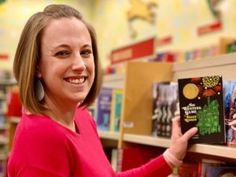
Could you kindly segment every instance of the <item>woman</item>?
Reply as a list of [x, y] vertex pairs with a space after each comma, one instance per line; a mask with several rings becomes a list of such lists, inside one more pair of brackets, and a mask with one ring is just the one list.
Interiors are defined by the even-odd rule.
[[95, 123], [86, 109], [86, 107], [92, 103], [99, 89], [100, 79], [100, 73], [96, 40], [94, 31], [90, 25], [84, 21], [81, 15], [77, 10], [65, 5], [49, 5], [44, 10], [33, 15], [28, 21], [23, 30], [16, 53], [14, 63], [14, 73], [19, 85], [21, 98], [24, 109], [21, 121], [17, 128], [12, 151], [11, 152], [8, 165], [8, 177], [111, 177], [115, 176], [126, 177], [137, 177], [166, 176], [171, 173], [171, 168], [176, 165], [180, 164], [186, 152], [187, 144], [188, 139], [196, 133], [196, 128], [189, 131], [182, 135], [178, 124], [179, 120], [175, 119], [173, 123], [173, 134], [170, 148], [165, 153], [141, 167], [120, 173], [115, 173], [112, 169], [103, 151], [96, 129]]

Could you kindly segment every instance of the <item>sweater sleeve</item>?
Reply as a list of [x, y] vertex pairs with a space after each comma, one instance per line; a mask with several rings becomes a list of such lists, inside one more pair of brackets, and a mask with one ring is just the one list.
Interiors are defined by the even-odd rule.
[[167, 177], [170, 173], [171, 175], [172, 170], [165, 160], [163, 156], [164, 155], [161, 155], [156, 158], [145, 164], [140, 167], [129, 170], [123, 172], [117, 173], [116, 177], [156, 177], [154, 176], [163, 177]]
[[[161, 155], [145, 164], [137, 168], [136, 168], [122, 172], [115, 174], [115, 177], [156, 177], [154, 176], [163, 177], [167, 177], [170, 173], [171, 175], [172, 170], [165, 160], [163, 156], [164, 155]], [[85, 114], [89, 117], [90, 117], [90, 120], [95, 132], [96, 132], [98, 138], [97, 130], [95, 122], [91, 117], [85, 110], [84, 113]]]

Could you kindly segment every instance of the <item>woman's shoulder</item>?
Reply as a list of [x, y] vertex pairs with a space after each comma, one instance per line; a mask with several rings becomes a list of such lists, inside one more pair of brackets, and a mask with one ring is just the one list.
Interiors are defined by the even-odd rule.
[[18, 138], [22, 141], [36, 142], [51, 143], [55, 143], [59, 140], [65, 138], [65, 134], [60, 126], [48, 117], [47, 116], [39, 115], [23, 115], [21, 120], [16, 130], [15, 138], [17, 142]]

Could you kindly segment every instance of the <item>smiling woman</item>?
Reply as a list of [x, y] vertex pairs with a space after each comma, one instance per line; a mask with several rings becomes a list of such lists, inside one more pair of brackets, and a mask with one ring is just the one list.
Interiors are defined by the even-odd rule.
[[88, 23], [84, 21], [80, 13], [75, 9], [65, 5], [49, 5], [41, 12], [35, 13], [28, 21], [23, 30], [17, 49], [14, 62], [14, 73], [19, 85], [21, 99], [24, 109], [21, 121], [18, 125], [15, 136], [14, 143], [9, 159], [7, 168], [9, 177], [113, 177], [117, 176], [122, 177], [148, 177], [155, 176], [164, 177], [171, 173], [171, 167], [175, 166], [180, 164], [186, 153], [187, 143], [188, 139], [196, 133], [196, 129], [191, 129], [182, 136], [179, 124], [179, 119], [175, 119], [173, 123], [173, 131], [171, 146], [164, 154], [138, 168], [119, 173], [114, 172], [105, 155], [97, 132], [95, 123], [91, 116], [86, 109], [94, 100], [100, 88], [100, 70], [98, 56], [97, 45], [94, 30]]

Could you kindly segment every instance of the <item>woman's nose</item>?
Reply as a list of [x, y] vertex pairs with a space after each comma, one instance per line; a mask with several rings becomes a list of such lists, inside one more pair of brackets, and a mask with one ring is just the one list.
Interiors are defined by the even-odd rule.
[[80, 54], [76, 54], [73, 59], [72, 68], [72, 70], [85, 70], [86, 66], [82, 56]]

